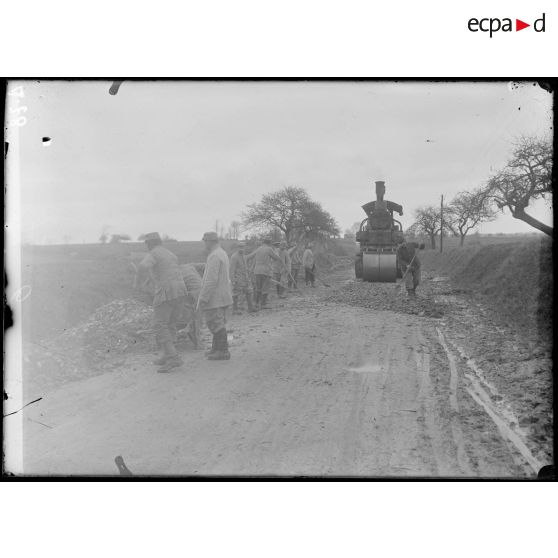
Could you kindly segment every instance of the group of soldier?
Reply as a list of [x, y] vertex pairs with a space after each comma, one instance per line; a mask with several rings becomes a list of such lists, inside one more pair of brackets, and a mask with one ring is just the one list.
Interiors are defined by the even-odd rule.
[[220, 245], [217, 233], [209, 231], [203, 235], [207, 257], [202, 278], [193, 264], [179, 265], [177, 256], [163, 246], [159, 233], [150, 233], [145, 236], [148, 253], [139, 265], [138, 272], [140, 276], [149, 278], [154, 288], [153, 302], [155, 339], [162, 354], [153, 362], [159, 366], [158, 372], [167, 372], [184, 364], [175, 346], [179, 324], [189, 323], [188, 334], [196, 349], [203, 349], [201, 331], [204, 320], [212, 336], [212, 346], [205, 353], [208, 360], [229, 360], [230, 356], [226, 324], [228, 310], [232, 306], [233, 314], [241, 313], [241, 302], [244, 297], [249, 312], [256, 312], [260, 309], [268, 308], [268, 298], [273, 284], [279, 298], [286, 298], [288, 290], [298, 289], [298, 277], [300, 270], [304, 268], [306, 286], [315, 287], [316, 268], [312, 242], [308, 243], [301, 258], [299, 247], [295, 244], [289, 246], [285, 241], [273, 243], [271, 238], [265, 238], [254, 250], [247, 254], [245, 242], [239, 242], [229, 261], [228, 255]]
[[267, 308], [269, 295], [274, 285], [278, 299], [286, 298], [289, 290], [298, 289], [298, 277], [300, 268], [304, 266], [306, 283], [314, 287], [315, 277], [315, 267], [312, 242], [308, 244], [302, 257], [296, 244], [288, 245], [286, 241], [274, 242], [269, 238], [265, 238], [252, 252], [246, 255], [246, 244], [241, 242], [231, 257], [230, 266], [230, 276], [233, 289], [233, 313], [239, 313], [239, 297], [244, 296], [246, 300], [249, 312]]

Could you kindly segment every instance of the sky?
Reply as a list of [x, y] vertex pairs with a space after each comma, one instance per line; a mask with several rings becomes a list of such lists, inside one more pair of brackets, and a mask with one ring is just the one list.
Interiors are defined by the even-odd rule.
[[[412, 225], [414, 211], [422, 205], [438, 205], [442, 194], [447, 202], [459, 192], [479, 186], [506, 163], [515, 140], [522, 135], [550, 136], [552, 123], [552, 96], [534, 83], [480, 82], [228, 82], [124, 81], [115, 97], [109, 94], [110, 81], [32, 81], [11, 83], [23, 84], [26, 122], [19, 130], [20, 187], [22, 240], [29, 243], [97, 242], [102, 232], [130, 234], [133, 239], [145, 232], [157, 231], [180, 240], [197, 240], [218, 221], [225, 228], [240, 217], [247, 204], [257, 202], [263, 194], [289, 186], [301, 186], [335, 217], [342, 231], [366, 217], [360, 206], [374, 198], [374, 180], [386, 181], [386, 198], [404, 206], [403, 227]], [[506, 214], [480, 228], [482, 233], [534, 232], [532, 228]], [[533, 216], [552, 224], [550, 205], [541, 202], [529, 208]], [[48, 147], [41, 145], [44, 135], [53, 139]]]

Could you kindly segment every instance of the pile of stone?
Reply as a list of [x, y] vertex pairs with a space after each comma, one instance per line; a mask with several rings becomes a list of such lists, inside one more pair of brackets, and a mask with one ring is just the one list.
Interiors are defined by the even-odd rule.
[[127, 354], [149, 352], [155, 350], [152, 328], [152, 308], [140, 300], [131, 298], [122, 300], [115, 300], [98, 308], [86, 321], [75, 327], [66, 330], [60, 335], [46, 342], [24, 344], [24, 379], [31, 385], [38, 385], [52, 387], [68, 381], [98, 374], [122, 365]]
[[76, 351], [86, 355], [91, 364], [97, 364], [114, 356], [130, 352], [142, 347], [145, 351], [145, 343], [152, 339], [152, 309], [141, 300], [131, 298], [122, 300], [115, 300], [99, 308], [90, 316], [88, 320], [78, 326], [65, 331], [56, 341], [58, 347], [70, 352]]

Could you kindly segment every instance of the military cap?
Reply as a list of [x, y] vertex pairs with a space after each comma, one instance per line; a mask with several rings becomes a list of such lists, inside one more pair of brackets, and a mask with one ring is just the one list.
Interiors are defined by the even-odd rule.
[[153, 240], [161, 241], [161, 238], [158, 232], [152, 232], [146, 234], [144, 240], [145, 242]]
[[203, 241], [218, 241], [218, 237], [217, 233], [213, 231], [205, 232], [202, 238]]

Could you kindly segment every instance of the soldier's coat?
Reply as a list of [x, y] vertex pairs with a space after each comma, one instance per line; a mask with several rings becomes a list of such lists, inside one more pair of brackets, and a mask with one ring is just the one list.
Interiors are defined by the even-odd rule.
[[308, 269], [312, 269], [312, 268], [314, 264], [314, 256], [312, 250], [308, 247], [304, 252], [302, 260], [303, 266]]
[[229, 274], [229, 259], [225, 251], [219, 246], [209, 254], [206, 265], [199, 297], [199, 302], [204, 304], [204, 309], [212, 309], [230, 306], [233, 302], [231, 288], [231, 284]]
[[230, 263], [230, 278], [233, 284], [244, 287], [250, 285], [250, 277], [247, 263], [245, 255], [240, 253], [241, 252], [237, 251], [231, 256]]
[[256, 275], [262, 275], [271, 276], [273, 275], [272, 262], [278, 260], [279, 258], [271, 246], [264, 244], [246, 257], [248, 261], [253, 258], [255, 260], [254, 273]]
[[154, 294], [153, 305], [157, 306], [167, 301], [171, 301], [187, 295], [187, 291], [178, 262], [177, 256], [162, 246], [156, 246], [147, 254], [140, 264], [140, 269], [144, 270], [150, 270], [155, 281], [155, 290]]

